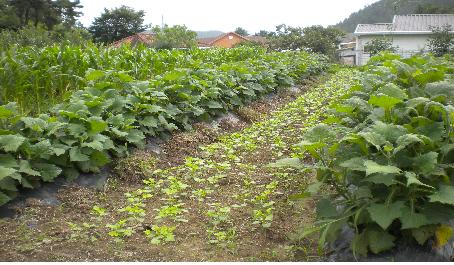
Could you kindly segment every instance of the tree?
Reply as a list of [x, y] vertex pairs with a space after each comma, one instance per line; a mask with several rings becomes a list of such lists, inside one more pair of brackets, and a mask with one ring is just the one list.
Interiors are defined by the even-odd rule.
[[454, 33], [452, 33], [453, 30], [451, 25], [447, 25], [440, 27], [432, 27], [432, 31], [433, 33], [430, 37], [428, 41], [428, 47], [431, 52], [436, 56], [442, 56], [446, 54], [454, 54]]
[[197, 46], [197, 33], [193, 31], [188, 30], [186, 26], [176, 25], [172, 27], [166, 25], [162, 28], [158, 27], [160, 26], [155, 26], [152, 30], [155, 34], [155, 39], [153, 45], [155, 48], [160, 49], [185, 48], [191, 48]]
[[94, 40], [97, 42], [110, 43], [135, 34], [143, 31], [147, 28], [144, 25], [144, 20], [145, 12], [142, 10], [136, 11], [132, 8], [125, 6], [121, 6], [121, 7], [108, 10], [109, 9], [104, 9], [104, 13], [102, 13], [100, 17], [95, 18], [93, 24], [89, 27], [89, 31], [93, 34]]
[[303, 47], [307, 48], [312, 52], [321, 53], [329, 56], [334, 59], [336, 49], [341, 41], [341, 39], [345, 34], [344, 32], [338, 29], [333, 27], [329, 27], [325, 28], [322, 26], [311, 26], [303, 29]]
[[78, 17], [82, 15], [82, 12], [76, 10], [84, 7], [80, 4], [80, 0], [76, 0], [72, 1], [68, 0], [59, 0], [55, 2], [54, 6], [58, 13], [60, 18], [60, 23], [67, 27], [72, 27], [76, 25], [77, 19]]
[[383, 51], [395, 52], [397, 48], [393, 46], [392, 40], [387, 38], [382, 37], [384, 38], [376, 38], [366, 43], [364, 47], [364, 51], [369, 53], [371, 57], [372, 56], [376, 55], [379, 53]]
[[248, 36], [248, 32], [243, 28], [241, 27], [237, 27], [234, 32], [242, 36]]
[[266, 48], [266, 45], [262, 43], [255, 41], [243, 41], [238, 43], [233, 46], [234, 48], [241, 47], [259, 48]]
[[19, 27], [23, 27], [27, 26], [31, 23], [36, 27], [41, 24], [46, 26], [48, 30], [51, 29], [56, 25], [63, 23], [69, 28], [75, 25], [77, 19], [82, 13], [76, 10], [84, 7], [80, 4], [80, 0], [71, 1], [69, 0], [9, 0], [6, 6], [10, 8], [14, 9], [16, 17], [19, 22]]
[[19, 18], [16, 14], [16, 11], [14, 7], [10, 5], [9, 4], [7, 0], [0, 0], [0, 29], [18, 29], [20, 26], [20, 22]]
[[438, 6], [431, 4], [425, 4], [423, 5], [419, 4], [415, 12], [415, 14], [450, 14], [454, 13], [454, 6]]
[[0, 31], [0, 50], [6, 50], [12, 46], [16, 45], [23, 46], [43, 47], [57, 43], [69, 42], [74, 45], [90, 45], [92, 37], [88, 31], [82, 27], [78, 26], [68, 29], [62, 24], [60, 24], [55, 26], [53, 30], [49, 30], [44, 27], [44, 25], [40, 25], [37, 27], [31, 25], [15, 30], [4, 30]]
[[268, 38], [270, 40], [269, 44], [269, 48], [273, 50], [277, 50], [281, 51], [284, 50], [294, 50], [303, 48], [303, 29], [299, 27], [293, 27], [282, 24], [280, 25], [276, 26], [276, 31], [269, 34]]
[[266, 37], [267, 37], [273, 34], [271, 33], [273, 32], [269, 32], [265, 30], [261, 30], [253, 35], [257, 36]]
[[298, 27], [293, 27], [283, 24], [276, 27], [276, 31], [269, 35], [268, 39], [270, 40], [270, 49], [277, 50], [306, 50], [327, 55], [334, 59], [335, 57], [335, 50], [340, 42], [340, 38], [345, 35], [341, 30], [331, 27], [325, 28], [321, 26], [313, 26], [304, 28]]

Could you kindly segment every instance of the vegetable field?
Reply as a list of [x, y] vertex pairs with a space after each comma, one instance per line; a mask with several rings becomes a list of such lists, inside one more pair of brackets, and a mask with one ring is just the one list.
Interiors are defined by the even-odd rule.
[[[454, 209], [454, 59], [449, 57], [416, 56], [406, 59], [382, 52], [362, 68], [343, 68], [333, 65], [323, 56], [302, 52], [267, 53], [261, 50], [241, 48], [227, 50], [155, 51], [140, 47], [136, 50], [124, 47], [118, 50], [90, 47], [85, 50], [74, 47], [46, 47], [58, 67], [59, 54], [76, 54], [73, 65], [66, 69], [55, 67], [62, 75], [50, 75], [47, 82], [35, 86], [42, 100], [54, 97], [55, 103], [41, 105], [45, 111], [29, 111], [34, 106], [13, 89], [4, 96], [7, 101], [18, 100], [0, 106], [0, 203], [4, 205], [24, 190], [64, 177], [71, 180], [86, 172], [97, 172], [113, 161], [111, 175], [101, 190], [74, 186], [64, 187], [57, 193], [58, 205], [51, 205], [31, 197], [17, 210], [18, 217], [0, 220], [0, 230], [5, 231], [0, 240], [0, 260], [31, 261], [314, 261], [324, 260], [332, 253], [331, 242], [345, 240], [343, 231], [350, 231], [354, 236], [349, 242], [353, 260], [377, 254], [392, 256], [397, 246], [419, 246], [431, 255], [452, 244]], [[147, 140], [165, 136], [169, 139], [155, 151]], [[52, 88], [59, 79], [66, 90], [55, 92]], [[15, 55], [22, 60], [31, 54], [26, 49]], [[28, 71], [24, 76], [24, 85], [34, 78]], [[79, 71], [74, 79], [62, 74]], [[23, 67], [33, 67], [31, 61]]]
[[53, 105], [69, 98], [73, 92], [89, 85], [90, 78], [86, 79], [86, 72], [91, 69], [121, 72], [130, 76], [135, 80], [150, 80], [176, 69], [189, 69], [193, 70], [202, 69], [215, 69], [224, 64], [231, 64], [248, 60], [253, 61], [257, 64], [265, 60], [270, 61], [271, 57], [262, 50], [256, 49], [233, 49], [193, 50], [189, 51], [181, 50], [156, 50], [143, 46], [134, 47], [124, 46], [115, 49], [96, 45], [77, 46], [65, 45], [56, 45], [44, 48], [28, 47], [14, 47], [2, 52], [0, 56], [0, 100], [6, 103], [12, 101], [18, 102], [18, 108], [22, 114], [31, 114], [36, 115], [49, 110]]
[[[1, 126], [0, 147], [2, 151], [0, 165], [0, 205], [14, 198], [18, 192], [18, 187], [31, 188], [38, 186], [41, 181], [50, 182], [61, 175], [71, 180], [77, 178], [80, 172], [96, 172], [113, 158], [127, 155], [129, 147], [143, 147], [146, 136], [157, 136], [179, 129], [190, 129], [193, 122], [207, 120], [234, 108], [242, 106], [279, 88], [293, 85], [294, 81], [323, 71], [329, 65], [325, 57], [296, 52], [282, 53], [265, 53], [260, 50], [247, 49], [177, 52], [158, 52], [144, 49], [130, 50], [126, 49], [117, 51], [124, 57], [114, 58], [119, 60], [105, 64], [123, 69], [132, 66], [126, 61], [143, 58], [141, 63], [134, 64], [133, 75], [137, 78], [148, 78], [147, 81], [136, 80], [125, 72], [114, 70], [88, 69], [83, 81], [88, 87], [73, 92], [69, 99], [52, 107], [50, 111], [31, 116], [21, 115], [17, 104], [13, 102], [0, 106], [0, 120]], [[76, 58], [72, 70], [78, 69], [79, 56], [91, 58], [98, 51], [94, 48], [83, 51], [52, 47], [48, 48], [50, 57], [58, 60], [45, 65], [58, 64], [59, 56], [76, 54]], [[34, 88], [51, 97], [54, 85], [52, 82]], [[108, 53], [112, 50], [106, 49], [106, 56], [97, 54], [94, 60], [86, 59], [92, 64], [100, 60], [109, 59]], [[65, 73], [71, 70], [56, 68], [42, 66], [39, 70], [46, 71], [54, 68]], [[53, 72], [53, 77], [43, 78], [49, 82], [60, 76]], [[25, 71], [25, 76], [35, 79], [35, 74]], [[150, 68], [142, 69], [139, 65], [147, 63], [151, 64]], [[27, 50], [20, 53], [24, 57], [31, 54]], [[72, 79], [63, 79], [62, 86], [66, 81], [69, 85]], [[158, 61], [160, 65], [156, 65], [153, 60]], [[139, 68], [145, 73], [138, 73]]]
[[[406, 60], [391, 54], [383, 54], [374, 58], [366, 68], [361, 83], [352, 87], [341, 102], [333, 105], [331, 114], [323, 124], [315, 126], [305, 133], [303, 140], [297, 145], [293, 160], [282, 160], [281, 164], [291, 161], [293, 167], [305, 167], [300, 160], [308, 153], [316, 160], [317, 181], [307, 189], [307, 193], [323, 195], [317, 205], [317, 226], [306, 229], [303, 235], [320, 231], [320, 247], [338, 238], [340, 230], [347, 224], [356, 232], [351, 247], [356, 257], [366, 256], [370, 252], [375, 254], [389, 250], [399, 244], [415, 243], [440, 248], [446, 245], [453, 236], [453, 228], [449, 225], [454, 217], [454, 75], [454, 64], [452, 58], [439, 59], [417, 56]], [[329, 187], [329, 192], [317, 192], [324, 187]]]

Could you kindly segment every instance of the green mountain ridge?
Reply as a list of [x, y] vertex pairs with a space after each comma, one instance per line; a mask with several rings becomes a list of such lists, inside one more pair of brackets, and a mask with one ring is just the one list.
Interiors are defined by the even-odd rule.
[[353, 13], [343, 21], [334, 26], [348, 32], [353, 32], [358, 24], [381, 23], [391, 23], [394, 15], [415, 14], [426, 14], [447, 13], [454, 14], [454, 0], [380, 0], [358, 11]]

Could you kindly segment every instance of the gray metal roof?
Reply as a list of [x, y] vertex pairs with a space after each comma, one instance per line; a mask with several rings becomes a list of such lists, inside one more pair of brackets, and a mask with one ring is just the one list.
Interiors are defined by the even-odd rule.
[[379, 23], [375, 24], [358, 24], [356, 29], [355, 32], [355, 33], [359, 33], [376, 32], [381, 32], [388, 31], [392, 30], [393, 24], [391, 23]]
[[435, 27], [439, 27], [448, 24], [454, 27], [454, 14], [418, 14], [414, 15], [399, 15], [394, 17], [393, 26], [393, 31], [431, 31], [431, 26]]
[[426, 33], [431, 32], [431, 27], [440, 27], [446, 25], [450, 25], [454, 28], [454, 14], [412, 14], [410, 15], [398, 15], [394, 16], [393, 23], [365, 24], [358, 24], [358, 25], [355, 31], [355, 35], [373, 34], [383, 33], [395, 34], [404, 33]]

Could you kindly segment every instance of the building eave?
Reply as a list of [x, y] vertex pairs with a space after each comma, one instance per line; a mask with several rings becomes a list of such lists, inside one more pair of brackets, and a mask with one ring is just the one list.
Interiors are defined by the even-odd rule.
[[[431, 31], [378, 31], [376, 32], [354, 32], [355, 37], [356, 36], [371, 35], [422, 35], [433, 34], [433, 32]], [[449, 32], [452, 33], [454, 33], [454, 31]]]

